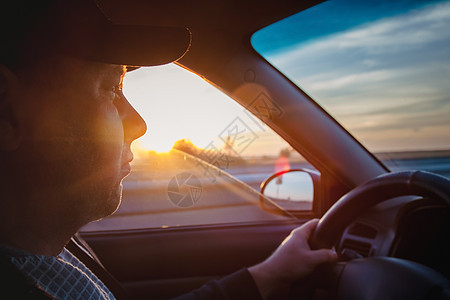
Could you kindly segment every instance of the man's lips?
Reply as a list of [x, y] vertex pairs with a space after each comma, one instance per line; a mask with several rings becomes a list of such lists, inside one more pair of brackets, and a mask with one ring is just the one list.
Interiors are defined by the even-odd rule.
[[130, 164], [134, 157], [132, 153], [130, 151], [129, 154], [126, 155], [127, 158], [123, 164], [122, 163], [121, 169], [122, 171], [127, 173], [127, 174], [131, 172], [131, 166]]
[[126, 163], [124, 164], [123, 164], [121, 168], [121, 172], [126, 174], [128, 175], [131, 171], [131, 167], [130, 163]]
[[124, 152], [122, 156], [125, 158], [124, 161], [123, 165], [125, 165], [131, 163], [131, 162], [134, 158], [134, 156], [132, 152], [130, 151], [132, 150], [127, 150], [129, 151]]

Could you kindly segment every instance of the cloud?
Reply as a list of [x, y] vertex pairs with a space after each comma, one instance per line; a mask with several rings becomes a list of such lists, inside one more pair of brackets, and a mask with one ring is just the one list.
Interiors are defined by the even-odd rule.
[[421, 10], [417, 10], [402, 16], [389, 17], [367, 25], [362, 25], [356, 28], [329, 36], [322, 39], [309, 41], [306, 45], [302, 43], [295, 45], [289, 50], [281, 54], [274, 55], [268, 58], [276, 65], [289, 65], [294, 60], [300, 59], [303, 60], [307, 57], [314, 58], [323, 54], [329, 54], [331, 49], [334, 51], [349, 51], [362, 50], [366, 54], [371, 54], [386, 53], [386, 50], [400, 52], [404, 52], [405, 49], [411, 47], [421, 47], [422, 45], [431, 43], [450, 38], [450, 31], [448, 30], [450, 22], [450, 2], [446, 2], [433, 5]]
[[[346, 127], [352, 132], [370, 132], [386, 146], [386, 140], [382, 142], [380, 138], [386, 131], [399, 130], [416, 130], [416, 145], [421, 146], [420, 133], [422, 128], [439, 126], [446, 129], [450, 129], [450, 29], [450, 2], [433, 4], [406, 14], [386, 18], [304, 44], [297, 44], [283, 53], [271, 56], [267, 59], [283, 72], [322, 105]], [[435, 130], [441, 134], [440, 142], [445, 141], [450, 149], [450, 130]], [[386, 134], [386, 139], [391, 138], [392, 147], [400, 147], [392, 136]]]

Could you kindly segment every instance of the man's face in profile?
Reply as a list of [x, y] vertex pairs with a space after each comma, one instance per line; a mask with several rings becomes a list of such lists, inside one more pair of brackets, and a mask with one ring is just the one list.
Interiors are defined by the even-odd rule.
[[129, 163], [132, 158], [130, 147], [132, 141], [143, 134], [146, 129], [145, 123], [123, 96], [121, 86], [125, 70], [123, 66], [103, 64], [66, 57], [56, 57], [18, 73], [19, 85], [16, 100], [17, 120], [21, 128], [21, 142], [18, 150], [17, 163], [23, 167], [17, 171], [26, 185], [32, 187], [22, 193], [30, 193], [32, 198], [47, 198], [54, 195], [60, 195], [60, 199], [47, 204], [57, 211], [67, 210], [85, 217], [87, 222], [101, 218], [114, 212], [120, 203], [121, 181], [129, 172]]

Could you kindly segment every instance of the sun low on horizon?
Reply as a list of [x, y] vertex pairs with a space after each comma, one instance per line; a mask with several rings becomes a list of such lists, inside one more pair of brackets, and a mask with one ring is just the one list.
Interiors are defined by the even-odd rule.
[[[177, 140], [186, 139], [198, 144], [207, 143], [208, 135], [204, 132], [196, 132], [196, 136], [192, 135], [192, 129], [197, 129], [206, 116], [202, 116], [200, 111], [189, 112], [196, 106], [202, 106], [201, 101], [212, 97], [221, 98], [221, 94], [211, 95], [206, 83], [195, 75], [173, 64], [147, 68], [141, 68], [126, 74], [124, 81], [124, 94], [146, 121], [148, 129], [144, 136], [134, 142], [135, 147], [160, 152], [169, 152]], [[206, 100], [203, 106], [209, 105]]]
[[[224, 146], [223, 136], [233, 125], [236, 118], [246, 123], [241, 126], [252, 127], [251, 133], [260, 137], [268, 134], [264, 132], [259, 132], [254, 120], [249, 120], [249, 115], [243, 107], [199, 76], [174, 64], [170, 64], [161, 66], [142, 68], [127, 73], [124, 80], [124, 93], [130, 102], [146, 121], [148, 128], [146, 134], [133, 143], [134, 148], [156, 151], [160, 153], [170, 151], [175, 143], [181, 139], [191, 143], [201, 149], [211, 147], [217, 150], [222, 150]], [[253, 155], [266, 154], [268, 148], [259, 139], [258, 143], [254, 143], [242, 154]], [[280, 138], [270, 135], [269, 140], [275, 145], [280, 144], [279, 148], [285, 147], [284, 142]]]
[[[126, 97], [147, 123], [147, 133], [132, 144], [135, 154], [141, 151], [155, 151], [159, 153], [169, 152], [177, 141], [184, 140], [188, 143], [192, 143], [196, 148], [223, 152], [232, 151], [234, 155], [252, 157], [277, 156], [281, 150], [290, 146], [267, 126], [249, 112], [242, 106], [218, 89], [199, 76], [175, 64], [169, 64], [161, 66], [141, 68], [127, 73], [124, 79], [124, 93]], [[233, 150], [226, 145], [234, 145]]]

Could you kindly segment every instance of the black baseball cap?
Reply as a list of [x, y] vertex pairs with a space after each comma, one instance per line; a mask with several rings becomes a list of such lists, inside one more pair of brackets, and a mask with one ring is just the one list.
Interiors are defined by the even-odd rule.
[[10, 66], [17, 66], [26, 61], [32, 61], [47, 56], [58, 54], [65, 54], [84, 59], [107, 63], [134, 66], [151, 66], [165, 64], [178, 60], [188, 51], [191, 41], [191, 34], [188, 28], [178, 27], [150, 26], [127, 24], [118, 24], [109, 19], [94, 0], [41, 0], [37, 1], [21, 0], [11, 0], [1, 4], [2, 16], [0, 23], [3, 34], [2, 41], [0, 45], [0, 63]]

